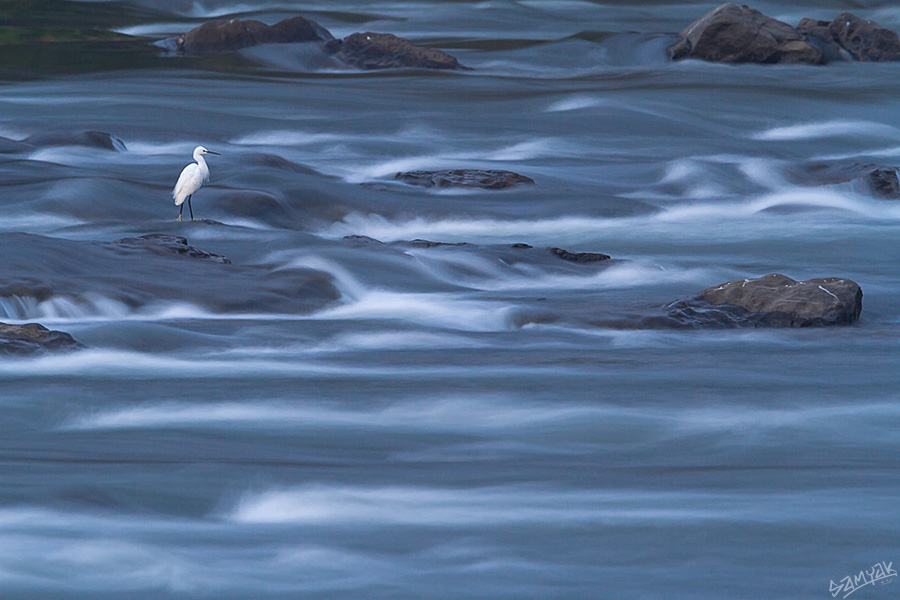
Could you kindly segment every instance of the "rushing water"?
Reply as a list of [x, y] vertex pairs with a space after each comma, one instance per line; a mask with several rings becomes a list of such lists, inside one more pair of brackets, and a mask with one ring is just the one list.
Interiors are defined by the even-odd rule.
[[[11, 294], [0, 299], [2, 321], [41, 323], [70, 333], [88, 347], [75, 353], [0, 361], [0, 598], [825, 598], [834, 581], [883, 560], [900, 562], [898, 350], [900, 327], [900, 205], [853, 184], [799, 188], [784, 173], [803, 161], [848, 159], [892, 165], [900, 158], [900, 63], [762, 67], [666, 62], [665, 49], [679, 30], [715, 4], [552, 0], [298, 2], [141, 0], [138, 5], [79, 4], [82, 14], [119, 12], [109, 27], [142, 38], [139, 44], [27, 55], [27, 66], [0, 72], [0, 136], [19, 140], [35, 134], [91, 130], [107, 131], [124, 141], [125, 152], [66, 145], [0, 155], [0, 244], [3, 280], [30, 278], [50, 289], [40, 298]], [[861, 321], [851, 327], [812, 330], [612, 330], [595, 325], [610, 315], [645, 314], [715, 283], [774, 272], [797, 278], [840, 275], [858, 281], [866, 294]], [[215, 17], [253, 17], [270, 23], [296, 13], [315, 19], [339, 37], [361, 30], [390, 32], [452, 52], [471, 72], [357, 71], [335, 64], [314, 45], [263, 46], [220, 58], [182, 59], [139, 48]], [[437, 192], [394, 182], [396, 171], [464, 167], [509, 169], [535, 178], [537, 185], [498, 191]], [[156, 232], [184, 235], [193, 246], [231, 258], [232, 266], [185, 257], [170, 261], [116, 251], [106, 242]], [[820, 1], [755, 6], [789, 22], [851, 10], [900, 31], [900, 11], [887, 2]], [[223, 154], [209, 157], [212, 179], [193, 199], [200, 222], [176, 223], [170, 188], [198, 143]], [[607, 253], [620, 260], [607, 268], [563, 262], [543, 249], [549, 246]], [[320, 305], [306, 302], [310, 270], [326, 274], [341, 298]], [[858, 591], [854, 598], [896, 598], [900, 582]], [[405, 243], [416, 238], [472, 245], [425, 247]]]

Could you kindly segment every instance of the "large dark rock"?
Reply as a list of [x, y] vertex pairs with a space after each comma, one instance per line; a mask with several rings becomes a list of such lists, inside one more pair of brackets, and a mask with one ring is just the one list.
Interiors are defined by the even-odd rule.
[[465, 69], [455, 58], [439, 50], [415, 45], [409, 40], [391, 34], [366, 32], [353, 34], [341, 40], [332, 40], [326, 44], [326, 48], [338, 58], [351, 66], [366, 70], [394, 68]]
[[62, 146], [84, 146], [116, 151], [126, 151], [125, 144], [118, 138], [106, 132], [88, 131], [71, 133], [65, 132], [34, 134], [21, 142], [33, 147]]
[[874, 195], [884, 198], [900, 198], [900, 182], [896, 168], [888, 166], [855, 162], [807, 162], [795, 165], [787, 170], [786, 177], [794, 183], [805, 185], [831, 185], [855, 181], [863, 181]]
[[799, 282], [780, 274], [770, 274], [759, 278], [732, 281], [702, 290], [697, 298], [714, 306], [728, 305], [743, 309], [753, 315], [755, 323], [773, 326], [800, 327], [848, 324], [857, 320], [861, 312], [863, 295], [859, 285], [848, 279], [834, 277], [812, 279]]
[[401, 172], [396, 174], [395, 179], [411, 184], [429, 187], [461, 187], [491, 189], [502, 189], [516, 185], [525, 184], [534, 185], [534, 179], [509, 171], [500, 170], [457, 169], [456, 170], [422, 171]]
[[167, 255], [181, 255], [190, 257], [210, 260], [225, 264], [231, 264], [231, 260], [223, 256], [201, 250], [189, 245], [185, 237], [156, 233], [138, 237], [122, 238], [112, 243], [123, 248], [148, 250], [156, 254]]
[[185, 54], [200, 55], [234, 51], [262, 44], [311, 42], [333, 40], [333, 35], [315, 22], [298, 16], [284, 20], [271, 26], [256, 20], [217, 20], [209, 21], [191, 30], [175, 40], [177, 50]]
[[900, 38], [897, 33], [881, 26], [877, 23], [859, 18], [850, 13], [842, 13], [830, 24], [829, 29], [834, 41], [848, 51], [856, 60], [870, 62], [897, 61], [900, 57]]
[[548, 248], [552, 254], [566, 261], [583, 264], [599, 262], [609, 260], [612, 258], [608, 255], [600, 253], [586, 252], [571, 252], [561, 248], [555, 247]]
[[49, 330], [40, 324], [34, 323], [15, 325], [0, 323], [0, 355], [31, 355], [46, 352], [69, 351], [84, 348], [81, 344], [74, 340], [70, 334], [64, 332]]
[[722, 5], [700, 18], [681, 32], [682, 39], [668, 50], [669, 57], [674, 60], [691, 58], [724, 63], [760, 63], [764, 64], [791, 63], [825, 64], [824, 54], [808, 42], [799, 32], [789, 25], [767, 16], [756, 10], [733, 3]]

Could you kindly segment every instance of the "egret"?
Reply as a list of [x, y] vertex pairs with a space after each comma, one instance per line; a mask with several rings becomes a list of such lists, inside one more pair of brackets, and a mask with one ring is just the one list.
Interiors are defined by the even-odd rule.
[[187, 165], [182, 171], [172, 192], [172, 195], [176, 206], [181, 206], [177, 221], [182, 221], [183, 205], [186, 199], [188, 204], [190, 213], [191, 220], [194, 220], [191, 204], [191, 198], [194, 193], [202, 187], [203, 183], [209, 180], [210, 172], [203, 155], [208, 154], [219, 155], [219, 153], [210, 151], [202, 146], [198, 146], [193, 153], [193, 159], [197, 162]]

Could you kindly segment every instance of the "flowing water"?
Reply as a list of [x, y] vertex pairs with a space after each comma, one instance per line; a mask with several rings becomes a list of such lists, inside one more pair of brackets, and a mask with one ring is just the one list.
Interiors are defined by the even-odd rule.
[[[38, 42], [0, 69], [0, 135], [17, 141], [38, 134], [99, 130], [121, 139], [124, 150], [62, 144], [0, 154], [2, 282], [26, 280], [45, 286], [41, 296], [4, 292], [0, 321], [40, 323], [73, 334], [85, 350], [0, 361], [0, 598], [825, 598], [830, 583], [881, 561], [900, 561], [898, 351], [900, 327], [900, 205], [855, 184], [798, 187], [784, 173], [807, 160], [854, 160], [890, 165], [900, 163], [900, 64], [738, 67], [664, 59], [673, 34], [716, 4], [707, 2], [532, 0], [353, 0], [341, 2], [139, 0], [138, 4], [79, 3], [72, 12], [139, 40], [62, 46]], [[622, 330], [596, 325], [610, 316], [650, 314], [709, 285], [775, 272], [796, 278], [839, 276], [857, 280], [866, 294], [861, 320], [851, 327], [800, 330]], [[262, 46], [215, 58], [178, 58], [148, 45], [215, 17], [255, 18], [271, 23], [296, 13], [314, 19], [339, 38], [356, 31], [388, 31], [451, 52], [474, 71], [356, 71], [334, 62], [314, 44]], [[500, 191], [435, 191], [394, 182], [396, 171], [445, 168], [507, 169], [532, 177], [537, 185]], [[794, 3], [759, 2], [755, 7], [794, 24], [805, 15], [829, 20], [846, 9], [900, 31], [900, 11], [889, 2], [810, 0]], [[198, 143], [222, 154], [208, 157], [213, 180], [193, 198], [200, 221], [179, 223], [169, 190]], [[152, 233], [180, 234], [197, 248], [229, 257], [234, 265], [117, 250], [107, 242]], [[613, 255], [610, 266], [566, 263], [544, 250], [551, 246]], [[896, 598], [900, 582], [860, 590], [855, 598]], [[470, 245], [409, 245], [415, 238]]]

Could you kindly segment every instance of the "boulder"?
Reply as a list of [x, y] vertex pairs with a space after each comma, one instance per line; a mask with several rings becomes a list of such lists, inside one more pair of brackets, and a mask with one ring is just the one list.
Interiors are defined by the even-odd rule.
[[69, 351], [84, 348], [81, 344], [74, 340], [70, 334], [64, 332], [49, 330], [40, 324], [34, 323], [15, 325], [0, 323], [0, 355], [31, 355], [46, 352]]
[[857, 60], [867, 62], [874, 62], [895, 61], [900, 59], [900, 38], [897, 33], [881, 26], [877, 23], [859, 18], [850, 13], [842, 13], [828, 26], [834, 41], [850, 53]]
[[353, 34], [341, 40], [331, 40], [326, 45], [326, 49], [347, 64], [365, 70], [396, 68], [418, 68], [454, 70], [467, 68], [459, 64], [456, 58], [439, 50], [415, 45], [409, 40], [389, 34], [366, 32]]
[[535, 183], [533, 179], [510, 171], [499, 170], [457, 169], [455, 170], [427, 171], [414, 171], [397, 173], [395, 179], [409, 184], [427, 187], [462, 187], [488, 189], [502, 189], [516, 185], [525, 184], [531, 185]]
[[696, 298], [715, 307], [729, 306], [743, 309], [747, 314], [734, 313], [757, 325], [792, 327], [818, 326], [848, 324], [857, 320], [861, 312], [863, 295], [859, 285], [848, 279], [833, 277], [796, 281], [782, 274], [770, 274], [759, 278], [732, 281], [700, 291]]
[[673, 60], [692, 58], [725, 63], [759, 63], [763, 64], [790, 63], [825, 64], [825, 58], [822, 52], [807, 41], [799, 32], [789, 25], [767, 16], [756, 10], [733, 3], [726, 3], [704, 15], [681, 32], [681, 40], [670, 48], [667, 55]]
[[555, 247], [548, 248], [551, 253], [564, 260], [571, 262], [583, 264], [610, 260], [611, 256], [602, 253], [584, 252], [571, 252], [561, 248]]
[[316, 41], [328, 41], [334, 39], [328, 31], [313, 21], [298, 16], [283, 20], [271, 26], [256, 20], [217, 20], [209, 21], [189, 31], [175, 40], [176, 49], [183, 54], [200, 55], [234, 51], [262, 44], [311, 42]]
[[122, 248], [130, 250], [148, 250], [156, 254], [165, 255], [179, 255], [208, 260], [224, 264], [231, 264], [231, 260], [223, 256], [201, 250], [189, 245], [185, 237], [156, 233], [130, 238], [123, 238], [112, 243]]
[[895, 167], [867, 163], [851, 162], [807, 162], [791, 167], [786, 173], [786, 177], [794, 183], [805, 185], [831, 185], [855, 181], [863, 181], [874, 195], [883, 198], [900, 198], [900, 181]]

